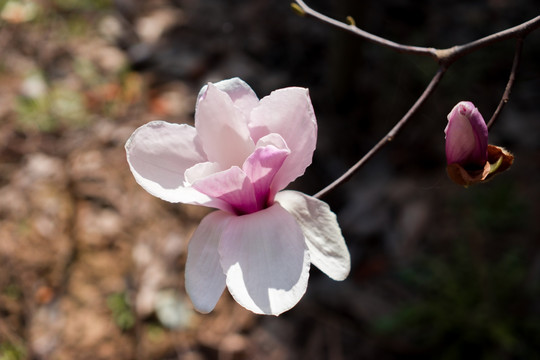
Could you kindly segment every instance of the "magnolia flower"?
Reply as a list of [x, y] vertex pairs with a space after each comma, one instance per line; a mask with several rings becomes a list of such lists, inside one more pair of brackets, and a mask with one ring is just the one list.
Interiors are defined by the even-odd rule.
[[446, 139], [446, 147], [447, 169], [448, 174], [451, 179], [458, 184], [466, 186], [486, 180], [499, 173], [509, 168], [513, 161], [513, 156], [504, 149], [493, 145], [488, 145], [488, 128], [482, 116], [472, 102], [462, 101], [455, 106], [448, 116], [448, 123], [445, 129]]
[[203, 219], [190, 240], [185, 273], [186, 289], [196, 309], [204, 313], [212, 311], [226, 286], [237, 302], [255, 313], [278, 315], [294, 306], [306, 291], [310, 265], [312, 263], [334, 280], [344, 280], [350, 271], [350, 256], [335, 216], [326, 203], [297, 191], [282, 191], [287, 185], [301, 175], [311, 162], [316, 142], [317, 124], [307, 89], [294, 87], [277, 90], [260, 100], [246, 83], [236, 77], [203, 87], [196, 102], [195, 127], [158, 121], [151, 122], [137, 129], [126, 143], [127, 160], [136, 181], [151, 194], [167, 201], [201, 205], [218, 209]]

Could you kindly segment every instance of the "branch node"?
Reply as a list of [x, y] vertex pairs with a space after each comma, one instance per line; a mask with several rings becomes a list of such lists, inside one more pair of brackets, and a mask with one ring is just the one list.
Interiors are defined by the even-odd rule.
[[356, 23], [353, 17], [351, 16], [347, 16], [346, 18], [347, 24], [351, 26], [356, 27]]
[[458, 48], [458, 46], [452, 46], [454, 47], [443, 49], [436, 49], [435, 52], [435, 57], [438, 59], [439, 63], [448, 65], [453, 62], [453, 58]]

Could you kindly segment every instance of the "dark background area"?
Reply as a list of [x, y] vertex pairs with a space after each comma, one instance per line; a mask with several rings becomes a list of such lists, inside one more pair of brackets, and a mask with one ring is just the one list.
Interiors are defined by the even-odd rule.
[[[378, 153], [352, 179], [325, 198], [337, 215], [352, 256], [352, 272], [347, 280], [335, 283], [312, 266], [308, 291], [296, 307], [279, 317], [256, 316], [240, 307], [225, 292], [213, 313], [204, 315], [194, 312], [184, 290], [183, 273], [188, 239], [207, 210], [199, 207], [166, 203], [149, 195], [135, 183], [125, 160], [124, 143], [136, 127], [155, 119], [192, 124], [195, 98], [204, 83], [237, 76], [249, 83], [261, 98], [282, 86], [309, 87], [319, 126], [318, 146], [310, 169], [290, 187], [312, 194], [326, 186], [358, 160], [397, 122], [420, 95], [438, 67], [431, 58], [399, 54], [292, 12], [288, 1], [156, 0], [78, 1], [74, 0], [0, 1], [0, 359], [465, 359], [533, 359], [540, 355], [540, 221], [540, 31], [527, 36], [517, 79], [508, 105], [490, 132], [490, 143], [505, 147], [516, 155], [513, 168], [488, 183], [464, 189], [452, 183], [445, 174], [444, 133], [447, 113], [461, 100], [472, 101], [488, 121], [502, 96], [514, 55], [514, 40], [503, 41], [468, 55], [452, 65], [435, 92], [391, 144]], [[341, 21], [350, 14], [364, 30], [403, 44], [442, 48], [462, 44], [521, 23], [539, 15], [536, 0], [448, 1], [346, 1], [312, 0], [307, 5]]]

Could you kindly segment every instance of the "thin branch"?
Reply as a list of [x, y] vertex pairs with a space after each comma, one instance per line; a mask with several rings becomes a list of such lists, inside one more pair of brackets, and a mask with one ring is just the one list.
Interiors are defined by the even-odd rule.
[[301, 0], [295, 0], [297, 5], [298, 5], [303, 13], [319, 20], [323, 22], [334, 26], [352, 33], [372, 42], [392, 49], [401, 53], [424, 55], [430, 56], [439, 61], [436, 51], [438, 49], [431, 48], [411, 46], [400, 44], [372, 34], [361, 29], [352, 24], [347, 24], [331, 18], [312, 9]]
[[394, 42], [370, 33], [359, 28], [353, 24], [347, 24], [329, 17], [314, 10], [310, 7], [302, 0], [295, 0], [295, 2], [303, 13], [326, 23], [357, 35], [364, 39], [391, 49], [401, 53], [405, 53], [423, 55], [427, 55], [439, 62], [448, 65], [465, 55], [496, 42], [502, 41], [511, 38], [523, 38], [528, 34], [536, 29], [540, 28], [540, 15], [534, 18], [521, 24], [485, 37], [466, 44], [445, 49], [438, 49], [431, 47], [424, 47], [410, 46]]
[[522, 50], [523, 46], [523, 38], [521, 37], [517, 39], [516, 48], [515, 52], [512, 66], [508, 81], [502, 97], [499, 103], [497, 108], [488, 123], [486, 127], [490, 128], [498, 117], [503, 108], [506, 104], [508, 102], [512, 87], [514, 83], [516, 76], [517, 69], [519, 65]]
[[529, 33], [539, 28], [540, 28], [540, 15], [530, 20], [521, 24], [474, 41], [463, 45], [453, 47], [448, 49], [438, 50], [437, 51], [440, 61], [444, 61], [447, 65], [451, 63], [465, 55], [492, 44], [498, 42], [512, 38], [524, 39]]
[[313, 196], [316, 198], [321, 198], [343, 183], [347, 181], [378, 151], [389, 142], [392, 141], [397, 134], [401, 129], [433, 92], [436, 87], [442, 78], [446, 70], [445, 66], [441, 65], [436, 73], [424, 91], [414, 104], [409, 110], [394, 126], [384, 137], [380, 139], [378, 143], [354, 165], [336, 180]]

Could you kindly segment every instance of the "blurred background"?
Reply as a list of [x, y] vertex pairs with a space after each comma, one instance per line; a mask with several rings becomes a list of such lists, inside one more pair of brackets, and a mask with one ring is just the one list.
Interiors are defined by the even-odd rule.
[[[540, 43], [540, 30], [527, 37], [511, 100], [490, 132], [490, 143], [507, 147], [516, 156], [513, 168], [486, 184], [464, 189], [452, 183], [445, 174], [444, 135], [447, 114], [458, 101], [470, 100], [488, 120], [502, 96], [512, 62], [515, 42], [508, 40], [464, 57], [450, 68], [437, 90], [392, 143], [385, 147], [349, 182], [325, 198], [337, 215], [352, 256], [352, 272], [347, 280], [335, 283], [312, 266], [308, 291], [296, 307], [279, 317], [256, 316], [242, 308], [225, 292], [215, 310], [206, 316], [194, 312], [184, 290], [183, 275], [188, 239], [208, 209], [164, 202], [149, 195], [135, 183], [125, 160], [124, 143], [136, 127], [155, 119], [192, 124], [196, 93], [207, 82], [238, 76], [250, 84], [260, 97], [285, 86], [308, 86], [319, 123], [319, 140], [312, 166], [292, 187], [312, 195], [334, 180], [372, 147], [414, 103], [436, 71], [437, 64], [429, 58], [398, 54], [292, 12], [288, 0], [225, 1], [219, 0], [0, 0], [0, 359], [462, 359], [531, 359], [540, 356]], [[443, 48], [468, 42], [529, 20], [540, 13], [534, 0], [436, 1], [387, 0], [383, 1], [311, 0], [309, 6], [343, 21], [350, 14], [364, 30], [405, 44]]]

